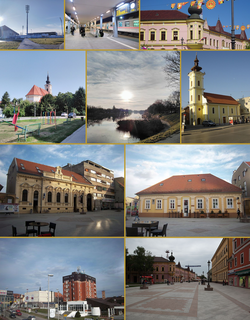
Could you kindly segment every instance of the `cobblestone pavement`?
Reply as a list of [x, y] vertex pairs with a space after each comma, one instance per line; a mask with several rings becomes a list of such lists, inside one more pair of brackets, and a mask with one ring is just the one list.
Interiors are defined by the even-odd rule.
[[[239, 220], [235, 218], [157, 218], [150, 217], [144, 218], [143, 217], [139, 220], [144, 221], [156, 220], [159, 221], [159, 229], [161, 229], [165, 223], [168, 223], [167, 230], [167, 237], [233, 237], [231, 236], [238, 237], [250, 236], [250, 223], [245, 223], [239, 222]], [[135, 217], [127, 216], [126, 226], [131, 227]]]
[[250, 290], [246, 288], [241, 288], [229, 286], [223, 286], [220, 284], [212, 283], [213, 291], [204, 291], [205, 285], [200, 285], [196, 282], [186, 283], [175, 283], [174, 285], [160, 284], [153, 285], [143, 290], [138, 287], [126, 288], [126, 320], [142, 319], [147, 320], [155, 319], [159, 320], [163, 319], [172, 320], [225, 320], [243, 320], [250, 319], [250, 306], [249, 302], [250, 294]]

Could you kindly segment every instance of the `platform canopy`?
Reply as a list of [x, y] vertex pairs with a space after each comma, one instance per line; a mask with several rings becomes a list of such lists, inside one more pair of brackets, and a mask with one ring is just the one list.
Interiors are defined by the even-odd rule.
[[[112, 14], [111, 12], [107, 13], [105, 13], [118, 5], [123, 2], [125, 3], [132, 2], [132, 0], [125, 0], [121, 1], [117, 0], [76, 0], [70, 1], [72, 0], [66, 0], [65, 5], [65, 9], [67, 14], [71, 14], [71, 18], [72, 18], [76, 21], [77, 21], [75, 12], [76, 12], [79, 20], [80, 25], [81, 24], [85, 24], [89, 22], [103, 14], [103, 18], [105, 18], [111, 15]], [[74, 6], [76, 10], [73, 9]]]

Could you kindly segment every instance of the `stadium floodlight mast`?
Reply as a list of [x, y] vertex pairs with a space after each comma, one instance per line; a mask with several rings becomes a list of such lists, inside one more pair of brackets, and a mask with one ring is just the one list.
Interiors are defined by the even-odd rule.
[[27, 5], [25, 7], [27, 15], [27, 36], [28, 34], [28, 15], [30, 7], [31, 6]]

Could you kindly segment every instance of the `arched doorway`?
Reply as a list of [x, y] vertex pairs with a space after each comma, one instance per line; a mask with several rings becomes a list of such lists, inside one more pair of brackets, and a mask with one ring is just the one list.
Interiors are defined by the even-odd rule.
[[77, 212], [77, 196], [78, 195], [74, 194], [74, 212]]
[[39, 194], [37, 190], [35, 192], [34, 190], [33, 205], [33, 211], [34, 213], [38, 213], [38, 196]]
[[92, 209], [92, 198], [91, 194], [88, 194], [87, 197], [87, 211], [91, 211]]

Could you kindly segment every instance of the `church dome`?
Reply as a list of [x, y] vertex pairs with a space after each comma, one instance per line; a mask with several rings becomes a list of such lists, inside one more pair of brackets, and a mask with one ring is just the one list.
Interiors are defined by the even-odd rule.
[[191, 4], [189, 8], [188, 9], [189, 15], [190, 13], [189, 19], [201, 19], [200, 16], [201, 13], [202, 15], [202, 9], [200, 8], [198, 8], [198, 4], [196, 2], [192, 7]]

